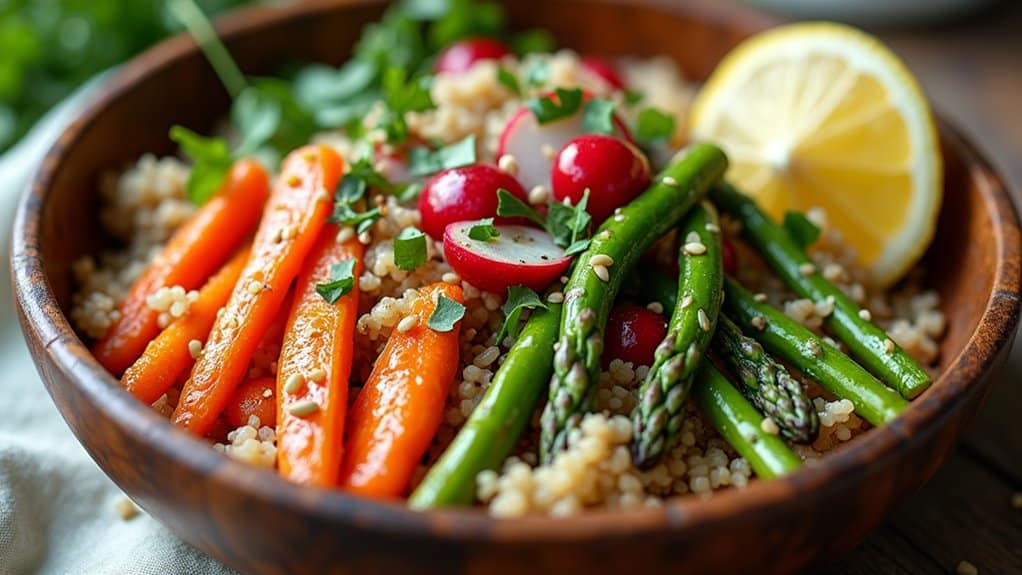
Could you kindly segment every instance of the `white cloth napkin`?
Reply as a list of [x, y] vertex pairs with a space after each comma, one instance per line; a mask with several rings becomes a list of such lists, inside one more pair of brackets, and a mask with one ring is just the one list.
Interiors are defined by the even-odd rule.
[[96, 78], [52, 112], [14, 149], [0, 159], [0, 223], [3, 233], [0, 248], [4, 252], [0, 283], [0, 363], [4, 375], [0, 382], [3, 406], [0, 410], [0, 575], [41, 574], [123, 575], [230, 574], [230, 570], [176, 538], [153, 518], [143, 513], [125, 522], [118, 513], [115, 504], [125, 496], [101, 471], [75, 439], [48, 396], [32, 362], [18, 325], [10, 292], [8, 256], [10, 227], [17, 199], [47, 148], [86, 102], [101, 78]]

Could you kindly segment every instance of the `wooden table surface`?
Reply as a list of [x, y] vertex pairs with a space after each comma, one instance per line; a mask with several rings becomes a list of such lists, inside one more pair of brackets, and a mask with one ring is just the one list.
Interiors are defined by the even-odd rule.
[[[929, 484], [893, 512], [888, 522], [848, 555], [816, 571], [826, 575], [861, 575], [892, 574], [921, 575], [955, 573], [960, 561], [970, 561], [983, 575], [1022, 574], [1022, 510], [1012, 506], [1012, 496], [1022, 493], [1022, 341], [1004, 369], [969, 434]], [[1022, 200], [1022, 1], [1011, 0], [988, 12], [930, 29], [906, 31], [874, 30], [902, 55], [921, 80], [939, 112], [951, 118], [975, 140], [1003, 174], [1016, 198]]]

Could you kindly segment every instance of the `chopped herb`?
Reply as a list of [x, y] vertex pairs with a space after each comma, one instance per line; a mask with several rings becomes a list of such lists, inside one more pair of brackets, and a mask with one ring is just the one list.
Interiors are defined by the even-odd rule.
[[609, 100], [603, 99], [593, 99], [587, 102], [583, 114], [582, 124], [584, 132], [612, 135], [615, 133], [614, 117], [615, 103]]
[[541, 29], [530, 29], [522, 32], [511, 38], [511, 44], [514, 51], [519, 57], [534, 53], [547, 53], [552, 51], [556, 45], [553, 36], [549, 31]]
[[398, 193], [398, 187], [391, 183], [381, 174], [375, 170], [368, 158], [362, 158], [351, 165], [349, 172], [343, 176], [334, 193], [334, 210], [328, 221], [354, 227], [358, 234], [369, 230], [376, 221], [380, 219], [381, 213], [379, 208], [367, 209], [360, 209], [360, 202], [365, 199], [370, 189], [376, 190], [382, 193]]
[[476, 163], [476, 140], [473, 134], [460, 141], [432, 151], [425, 147], [416, 147], [411, 149], [409, 153], [409, 174], [413, 176], [426, 176], [447, 169], [470, 165]]
[[549, 66], [546, 60], [536, 60], [531, 65], [526, 75], [527, 83], [532, 86], [542, 86], [548, 82], [550, 75]]
[[588, 237], [589, 228], [591, 217], [586, 210], [590, 192], [586, 190], [578, 204], [574, 206], [568, 206], [560, 202], [553, 201], [549, 205], [547, 219], [545, 227], [558, 245], [580, 251], [578, 242]]
[[426, 239], [425, 235], [419, 230], [413, 227], [404, 229], [393, 241], [394, 257], [395, 265], [400, 269], [406, 271], [410, 271], [414, 270], [426, 262], [428, 258]]
[[583, 100], [583, 91], [578, 88], [571, 89], [557, 88], [554, 96], [547, 96], [535, 98], [526, 101], [525, 105], [531, 110], [540, 124], [545, 124], [572, 116], [579, 111]]
[[354, 287], [354, 269], [356, 261], [352, 258], [338, 263], [332, 264], [330, 268], [330, 282], [316, 284], [316, 290], [328, 303], [332, 304], [345, 295], [351, 292]]
[[392, 67], [385, 70], [382, 81], [383, 99], [386, 109], [376, 127], [386, 132], [388, 142], [400, 143], [406, 140], [408, 136], [408, 129], [405, 114], [409, 112], [421, 112], [435, 107], [429, 92], [430, 77], [409, 78], [407, 69], [396, 67]]
[[437, 332], [449, 332], [453, 329], [455, 324], [463, 318], [466, 310], [465, 306], [443, 295], [440, 295], [437, 302], [436, 307], [427, 322], [427, 326]]
[[581, 239], [575, 241], [571, 244], [565, 249], [565, 256], [572, 256], [583, 252], [587, 250], [591, 242], [589, 238]]
[[517, 77], [511, 72], [505, 68], [499, 67], [497, 70], [497, 79], [500, 84], [504, 86], [515, 95], [521, 97], [521, 88]]
[[224, 180], [235, 160], [224, 140], [217, 138], [205, 138], [181, 126], [173, 126], [170, 131], [170, 138], [180, 146], [183, 153], [193, 161], [193, 166], [186, 184], [186, 192], [189, 200], [196, 205], [204, 204], [216, 191]]
[[282, 117], [282, 112], [280, 104], [263, 96], [257, 88], [248, 87], [243, 90], [235, 100], [231, 109], [231, 122], [238, 131], [240, 141], [237, 147], [236, 154], [241, 156], [252, 154], [269, 141], [279, 128]]
[[821, 232], [820, 228], [810, 221], [803, 213], [795, 211], [787, 211], [784, 217], [783, 226], [792, 238], [803, 250], [814, 244], [819, 237]]
[[627, 90], [624, 95], [624, 102], [630, 106], [636, 105], [644, 99], [645, 95], [643, 92], [634, 90]]
[[660, 111], [654, 108], [644, 108], [639, 112], [636, 125], [635, 134], [637, 139], [646, 144], [654, 144], [668, 140], [674, 134], [675, 124], [675, 120], [674, 116]]
[[507, 336], [514, 338], [518, 336], [521, 313], [526, 309], [547, 308], [537, 293], [530, 289], [521, 285], [508, 286], [507, 298], [501, 309], [505, 316], [505, 320], [496, 338], [498, 345]]
[[500, 232], [493, 224], [493, 218], [485, 218], [470, 227], [468, 235], [471, 239], [485, 242], [490, 241], [500, 236]]
[[523, 217], [541, 226], [545, 226], [545, 221], [542, 215], [516, 197], [507, 190], [501, 188], [497, 190], [498, 202], [497, 215], [503, 217]]
[[400, 202], [406, 202], [418, 198], [423, 188], [423, 184], [416, 182], [412, 182], [401, 184], [396, 186], [394, 193], [397, 198]]
[[[485, 2], [469, 0], [449, 0], [442, 2], [435, 0], [427, 0], [426, 4], [445, 5], [444, 10], [433, 14], [432, 23], [428, 31], [429, 44], [432, 49], [438, 50], [459, 40], [475, 36], [493, 37], [499, 35], [504, 27], [505, 17], [503, 8], [497, 2]], [[422, 0], [411, 0], [403, 3], [404, 7], [422, 3]]]

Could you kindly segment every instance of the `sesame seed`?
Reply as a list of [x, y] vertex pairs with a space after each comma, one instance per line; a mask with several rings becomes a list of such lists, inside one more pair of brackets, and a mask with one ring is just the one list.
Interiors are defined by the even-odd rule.
[[676, 179], [670, 176], [664, 176], [661, 180], [663, 184], [667, 185], [668, 186], [674, 187], [678, 185], [678, 183]]
[[316, 199], [321, 202], [330, 202], [332, 199], [331, 195], [325, 191], [320, 191], [317, 195]]
[[871, 321], [872, 317], [871, 312], [867, 309], [860, 309], [858, 313], [859, 318], [865, 321]]
[[648, 310], [658, 314], [662, 314], [664, 310], [663, 305], [657, 301], [653, 301], [646, 306]]
[[252, 280], [248, 285], [247, 291], [251, 294], [255, 295], [261, 293], [264, 288], [264, 284], [257, 280]]
[[709, 222], [704, 226], [706, 230], [707, 231], [711, 233], [719, 233], [720, 229], [718, 225], [712, 222]]
[[564, 302], [564, 294], [561, 292], [551, 292], [547, 297], [547, 302], [556, 304]]
[[758, 315], [751, 318], [750, 322], [757, 330], [761, 331], [765, 329], [767, 323], [765, 317]]
[[565, 284], [569, 281], [569, 278], [566, 276], [561, 276], [559, 279], [560, 283]]
[[613, 233], [612, 231], [608, 229], [609, 230], [604, 230], [598, 234], [597, 235], [598, 238], [603, 239], [609, 239], [613, 237]]
[[889, 338], [885, 338], [884, 343], [883, 341], [885, 352], [889, 354], [894, 352], [896, 348], [895, 343]]
[[126, 497], [122, 497], [116, 501], [114, 505], [116, 511], [121, 519], [125, 521], [131, 520], [139, 514], [139, 510], [129, 498]]
[[694, 301], [694, 297], [690, 294], [689, 295], [685, 295], [682, 299], [680, 303], [680, 309], [685, 309], [691, 305]]
[[296, 234], [295, 230], [290, 226], [285, 226], [279, 230], [279, 236], [281, 240], [285, 241], [293, 238]]
[[811, 263], [807, 262], [799, 265], [798, 269], [800, 274], [804, 276], [809, 276], [816, 273], [817, 269], [815, 265]]
[[355, 229], [349, 226], [345, 226], [340, 229], [336, 237], [336, 241], [339, 243], [344, 243], [350, 240], [355, 237], [356, 234]]
[[623, 214], [618, 214], [613, 217], [614, 221], [620, 223], [620, 222], [624, 222], [627, 218], [627, 216]]
[[265, 388], [262, 394], [263, 399], [264, 398], [268, 398], [272, 397], [273, 393], [271, 389], [269, 388]]
[[305, 161], [310, 163], [316, 161], [317, 157], [318, 157], [316, 153], [312, 152], [307, 152], [302, 155], [302, 159]]
[[461, 279], [459, 275], [453, 272], [445, 272], [441, 277], [442, 281], [452, 285], [456, 285], [460, 283]]
[[417, 326], [419, 322], [419, 318], [417, 314], [413, 314], [405, 317], [401, 319], [397, 326], [397, 331], [400, 333], [405, 333], [411, 330]]
[[288, 394], [292, 394], [296, 393], [304, 382], [304, 379], [301, 374], [293, 373], [286, 380], [283, 386], [283, 391]]
[[548, 201], [550, 193], [549, 189], [545, 186], [540, 184], [533, 187], [528, 194], [528, 200], [530, 204], [535, 205], [543, 204]]
[[303, 417], [317, 412], [320, 408], [319, 404], [312, 400], [301, 400], [288, 405], [287, 410], [289, 414], [299, 417]]
[[779, 432], [779, 428], [774, 420], [768, 417], [761, 422], [760, 428], [763, 432], [769, 435], [778, 435]]
[[979, 571], [977, 567], [970, 562], [962, 559], [958, 565], [956, 570], [958, 575], [978, 575]]
[[324, 381], [327, 377], [326, 371], [322, 368], [315, 368], [308, 374], [308, 378], [312, 381], [316, 382], [320, 382]]
[[618, 207], [614, 209], [613, 213], [614, 215], [618, 215], [622, 213], [622, 211], [623, 211], [621, 207]]
[[287, 184], [291, 187], [297, 187], [301, 185], [301, 178], [296, 175], [292, 175], [287, 178]]
[[710, 331], [711, 327], [711, 323], [709, 318], [705, 311], [700, 307], [697, 312], [697, 316], [698, 322], [701, 328], [705, 332]]
[[372, 239], [371, 235], [367, 230], [358, 235], [358, 241], [364, 245], [367, 245], [371, 243]]
[[519, 172], [519, 165], [516, 158], [512, 155], [508, 154], [503, 154], [498, 160], [498, 168], [512, 176], [517, 176]]
[[556, 150], [549, 144], [543, 144], [541, 147], [541, 152], [547, 159], [552, 160], [556, 157]]
[[188, 342], [188, 349], [190, 354], [193, 359], [198, 359], [202, 351], [203, 345], [201, 341], [197, 339], [193, 339]]
[[755, 301], [759, 303], [763, 303], [767, 301], [768, 300], [768, 296], [764, 293], [758, 293], [753, 296], [754, 300]]
[[689, 255], [701, 255], [706, 253], [707, 249], [705, 245], [699, 242], [692, 242], [684, 244], [684, 252]]
[[606, 266], [599, 265], [592, 265], [591, 267], [594, 272], [598, 278], [605, 282], [609, 282], [609, 272]]
[[612, 257], [606, 254], [596, 254], [589, 259], [589, 264], [593, 266], [599, 265], [608, 267], [613, 265], [614, 261]]

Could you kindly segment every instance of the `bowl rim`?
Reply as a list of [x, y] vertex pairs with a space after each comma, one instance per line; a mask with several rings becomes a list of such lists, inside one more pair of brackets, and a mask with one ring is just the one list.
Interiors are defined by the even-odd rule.
[[[373, 501], [339, 491], [293, 484], [271, 471], [253, 468], [209, 449], [209, 443], [181, 430], [129, 394], [95, 361], [66, 318], [47, 279], [40, 252], [41, 213], [50, 188], [68, 154], [104, 111], [129, 94], [135, 85], [159, 73], [174, 62], [197, 55], [198, 49], [189, 37], [177, 36], [161, 43], [131, 60], [101, 90], [100, 94], [51, 147], [19, 201], [12, 230], [11, 262], [14, 293], [24, 336], [44, 343], [54, 367], [65, 375], [103, 416], [124, 432], [147, 440], [162, 456], [205, 476], [215, 487], [235, 490], [249, 497], [333, 524], [345, 524], [366, 531], [413, 537], [469, 542], [545, 543], [575, 541], [595, 537], [625, 537], [644, 530], [680, 530], [730, 519], [738, 508], [743, 513], [764, 513], [788, 500], [792, 493], [820, 489], [862, 465], [861, 461], [891, 456], [906, 439], [950, 416], [950, 409], [982, 379], [1014, 336], [1020, 313], [1020, 240], [1018, 211], [999, 174], [965, 136], [938, 116], [939, 134], [971, 169], [970, 176], [980, 186], [984, 209], [1002, 224], [994, 235], [996, 268], [991, 293], [975, 331], [938, 380], [890, 424], [869, 431], [813, 465], [781, 479], [753, 482], [743, 490], [729, 490], [709, 499], [681, 497], [666, 501], [662, 507], [633, 510], [597, 510], [566, 518], [533, 517], [495, 519], [478, 508], [413, 511], [401, 501]], [[280, 22], [380, 0], [331, 0], [278, 8], [254, 7], [236, 11], [217, 21], [216, 27], [226, 42], [260, 33]], [[770, 21], [749, 17], [749, 11], [725, 9], [716, 15], [740, 16], [753, 23]], [[665, 9], [666, 3], [649, 0], [638, 2], [648, 8]]]

